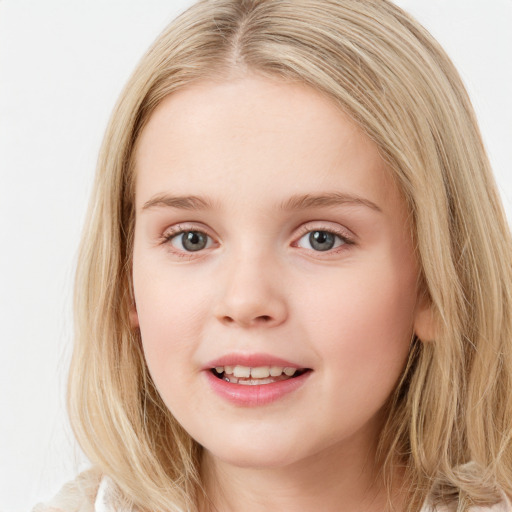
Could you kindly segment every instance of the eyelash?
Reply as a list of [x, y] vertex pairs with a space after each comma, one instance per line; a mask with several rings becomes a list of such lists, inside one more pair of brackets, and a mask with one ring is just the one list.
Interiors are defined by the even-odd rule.
[[312, 226], [306, 224], [300, 228], [300, 234], [292, 246], [297, 247], [299, 242], [305, 235], [316, 232], [322, 232], [331, 234], [338, 238], [342, 243], [338, 246], [325, 251], [316, 251], [312, 249], [308, 249], [320, 255], [325, 253], [326, 256], [330, 254], [336, 254], [342, 251], [347, 250], [347, 246], [354, 245], [355, 241], [346, 231], [331, 227], [332, 226]]
[[[346, 247], [355, 244], [354, 239], [348, 235], [345, 231], [325, 226], [311, 226], [305, 225], [300, 228], [299, 235], [292, 244], [293, 247], [299, 247], [298, 244], [305, 235], [315, 232], [322, 232], [331, 234], [338, 238], [342, 243], [340, 245], [324, 251], [316, 251], [313, 249], [305, 249], [316, 253], [321, 254], [325, 252], [326, 254], [336, 254], [348, 248]], [[190, 259], [194, 257], [195, 252], [202, 253], [205, 249], [200, 249], [197, 251], [189, 251], [172, 248], [171, 241], [186, 233], [198, 233], [212, 240], [214, 239], [203, 229], [194, 226], [186, 227], [178, 225], [170, 231], [172, 232], [166, 232], [162, 237], [160, 243], [163, 245], [168, 245], [170, 250], [176, 255], [181, 258], [186, 258]]]
[[167, 245], [169, 250], [175, 255], [181, 258], [189, 259], [193, 258], [196, 252], [200, 253], [204, 250], [192, 251], [179, 250], [172, 247], [172, 240], [177, 238], [181, 235], [188, 232], [199, 233], [205, 236], [211, 240], [214, 239], [203, 229], [199, 228], [195, 226], [187, 226], [177, 225], [164, 233], [160, 241], [161, 245]]

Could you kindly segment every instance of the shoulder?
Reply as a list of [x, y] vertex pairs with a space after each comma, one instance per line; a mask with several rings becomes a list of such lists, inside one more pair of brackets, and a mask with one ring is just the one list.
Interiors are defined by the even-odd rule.
[[66, 483], [56, 496], [49, 502], [36, 505], [31, 512], [132, 512], [133, 509], [122, 499], [121, 493], [110, 478], [94, 470], [90, 470], [80, 474], [74, 481]]
[[502, 492], [502, 500], [498, 503], [491, 506], [481, 507], [471, 507], [469, 512], [512, 512], [512, 504], [508, 497]]
[[[468, 512], [512, 512], [512, 503], [508, 497], [502, 492], [502, 498], [499, 502], [492, 505], [482, 506], [473, 506], [469, 508]], [[426, 503], [421, 510], [421, 512], [456, 512], [457, 508], [456, 503], [452, 506], [448, 505], [444, 506], [433, 506]]]

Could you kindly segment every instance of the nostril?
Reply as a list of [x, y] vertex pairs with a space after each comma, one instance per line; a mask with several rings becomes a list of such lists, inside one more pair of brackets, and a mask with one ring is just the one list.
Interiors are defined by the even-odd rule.
[[[268, 315], [260, 315], [246, 323], [249, 324], [257, 324], [259, 323], [264, 324], [268, 323], [272, 321], [272, 316]], [[235, 322], [234, 318], [228, 315], [226, 315], [222, 317], [222, 321], [227, 324], [231, 324]], [[244, 323], [246, 322], [242, 322], [240, 323]]]

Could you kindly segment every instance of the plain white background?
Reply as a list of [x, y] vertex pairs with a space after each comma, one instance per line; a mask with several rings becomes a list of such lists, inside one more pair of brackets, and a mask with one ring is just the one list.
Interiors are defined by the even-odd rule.
[[[65, 414], [65, 382], [71, 347], [72, 320], [70, 312], [75, 259], [100, 141], [113, 104], [135, 64], [162, 28], [178, 13], [191, 4], [191, 0], [45, 0], [0, 0], [0, 312], [1, 326], [0, 393], [0, 512], [28, 511], [35, 502], [47, 499], [87, 464], [73, 440]], [[473, 100], [508, 215], [512, 221], [512, 58], [512, 0], [397, 0], [398, 4], [411, 12], [438, 38], [457, 65]]]

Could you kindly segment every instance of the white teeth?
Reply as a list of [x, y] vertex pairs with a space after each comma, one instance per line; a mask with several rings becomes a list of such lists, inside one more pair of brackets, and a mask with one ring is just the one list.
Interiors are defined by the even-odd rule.
[[268, 378], [270, 375], [270, 367], [266, 366], [262, 367], [251, 368], [250, 373], [252, 378], [257, 379], [261, 379]]
[[265, 378], [267, 379], [256, 379], [240, 380], [236, 383], [243, 385], [261, 385], [273, 383], [275, 382], [274, 379], [270, 378]]
[[225, 378], [227, 376], [234, 377], [237, 379], [241, 378], [264, 379], [271, 377], [278, 377], [283, 374], [289, 377], [293, 376], [297, 372], [297, 368], [289, 367], [267, 366], [255, 367], [253, 368], [240, 365], [235, 366], [220, 366], [213, 368], [218, 375], [224, 373]]
[[233, 375], [238, 378], [246, 378], [250, 377], [251, 372], [251, 368], [250, 367], [240, 366], [235, 366], [233, 370]]
[[275, 376], [274, 377], [282, 375], [283, 369], [282, 367], [272, 366], [269, 371], [271, 376]]

